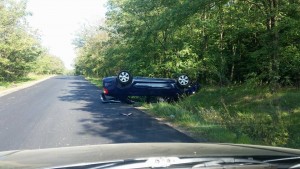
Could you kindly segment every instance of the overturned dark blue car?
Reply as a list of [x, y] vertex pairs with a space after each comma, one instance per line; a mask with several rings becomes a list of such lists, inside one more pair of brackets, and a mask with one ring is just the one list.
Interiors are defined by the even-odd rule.
[[[116, 100], [127, 103], [133, 103], [127, 98], [130, 96], [146, 96], [147, 100], [151, 97], [159, 97], [165, 100], [170, 101], [176, 101], [182, 95], [189, 95], [194, 93], [198, 91], [200, 87], [200, 85], [196, 83], [191, 85], [188, 75], [179, 75], [177, 79], [161, 78], [136, 77], [134, 77], [127, 71], [122, 71], [116, 76], [107, 77], [103, 78], [103, 93], [101, 94], [101, 98], [103, 103], [113, 102]], [[107, 96], [111, 97], [109, 100]]]

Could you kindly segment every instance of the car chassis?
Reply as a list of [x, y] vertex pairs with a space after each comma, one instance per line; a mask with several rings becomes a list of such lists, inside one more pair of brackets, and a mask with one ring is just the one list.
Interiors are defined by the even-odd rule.
[[[178, 77], [177, 79], [161, 78], [137, 77], [133, 77], [128, 71], [120, 71], [117, 76], [112, 76], [103, 78], [103, 91], [100, 96], [102, 103], [118, 103], [122, 102], [130, 104], [135, 103], [127, 97], [129, 96], [146, 96], [148, 102], [150, 102], [150, 97], [158, 97], [162, 98], [167, 101], [177, 101], [180, 96], [185, 95], [190, 95], [196, 92], [200, 89], [200, 84], [198, 83], [191, 84], [188, 76], [183, 74]], [[109, 96], [110, 98], [106, 97]]]

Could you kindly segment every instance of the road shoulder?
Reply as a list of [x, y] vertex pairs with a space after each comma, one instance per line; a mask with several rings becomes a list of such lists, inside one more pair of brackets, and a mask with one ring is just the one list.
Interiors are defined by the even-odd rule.
[[57, 75], [52, 75], [50, 76], [44, 77], [44, 78], [32, 81], [27, 82], [23, 84], [21, 84], [17, 86], [6, 89], [0, 91], [0, 97], [2, 97], [11, 93], [27, 88], [32, 86], [41, 82], [49, 79], [56, 76]]
[[160, 118], [155, 116], [151, 113], [150, 113], [148, 109], [142, 106], [132, 106], [136, 109], [143, 112], [144, 113], [150, 116], [155, 119], [161, 123], [166, 125], [180, 132], [197, 141], [198, 142], [208, 142], [208, 140], [203, 138], [196, 137], [193, 133], [189, 131], [185, 128], [174, 124], [163, 118]]

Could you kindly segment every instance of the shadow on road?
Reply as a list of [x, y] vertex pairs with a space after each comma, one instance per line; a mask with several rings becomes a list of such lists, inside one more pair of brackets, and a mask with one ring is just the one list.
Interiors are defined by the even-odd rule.
[[[111, 140], [111, 143], [147, 142], [196, 142], [193, 139], [164, 124], [160, 123], [146, 114], [128, 105], [119, 103], [117, 104], [101, 104], [100, 97], [101, 90], [87, 81], [82, 77], [77, 76], [70, 79], [69, 89], [66, 94], [59, 97], [60, 100], [67, 102], [76, 102], [79, 106], [71, 110], [75, 112], [88, 113], [87, 118], [83, 118], [78, 121], [82, 126], [82, 131], [77, 134], [97, 137], [102, 137]], [[124, 116], [123, 113], [133, 113], [129, 116]]]

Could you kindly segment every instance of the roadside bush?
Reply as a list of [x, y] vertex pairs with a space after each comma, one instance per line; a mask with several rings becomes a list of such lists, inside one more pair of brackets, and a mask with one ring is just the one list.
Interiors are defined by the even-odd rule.
[[226, 88], [205, 88], [193, 96], [187, 97], [179, 102], [174, 104], [160, 103], [151, 105], [150, 108], [154, 115], [166, 118], [172, 122], [188, 128], [188, 130], [194, 132], [197, 137], [207, 138], [209, 141], [216, 142], [248, 143], [253, 144], [259, 144], [277, 146], [284, 146], [296, 148], [300, 148], [300, 137], [299, 133], [300, 121], [300, 103], [299, 105], [300, 95], [299, 90], [291, 89], [281, 89], [275, 93], [271, 93], [266, 87], [248, 88], [244, 86], [233, 86]]
[[[235, 133], [239, 137], [244, 134], [245, 134], [251, 138], [255, 141], [263, 144], [275, 146], [281, 146], [286, 144], [288, 139], [288, 132], [287, 125], [282, 118], [282, 116], [278, 110], [270, 114], [266, 113], [246, 112], [230, 112], [224, 102], [223, 98], [221, 98], [221, 102], [223, 106], [223, 112], [219, 115], [223, 118], [221, 120], [227, 128]], [[273, 105], [269, 106], [275, 110]]]
[[239, 113], [237, 120], [237, 122], [238, 120], [240, 125], [234, 124], [237, 126], [236, 127], [240, 128], [241, 132], [247, 135], [251, 138], [255, 140], [264, 144], [275, 146], [282, 146], [286, 144], [288, 139], [288, 132], [286, 124], [284, 124], [284, 122], [280, 120], [275, 120], [272, 116], [264, 114], [247, 114]]

